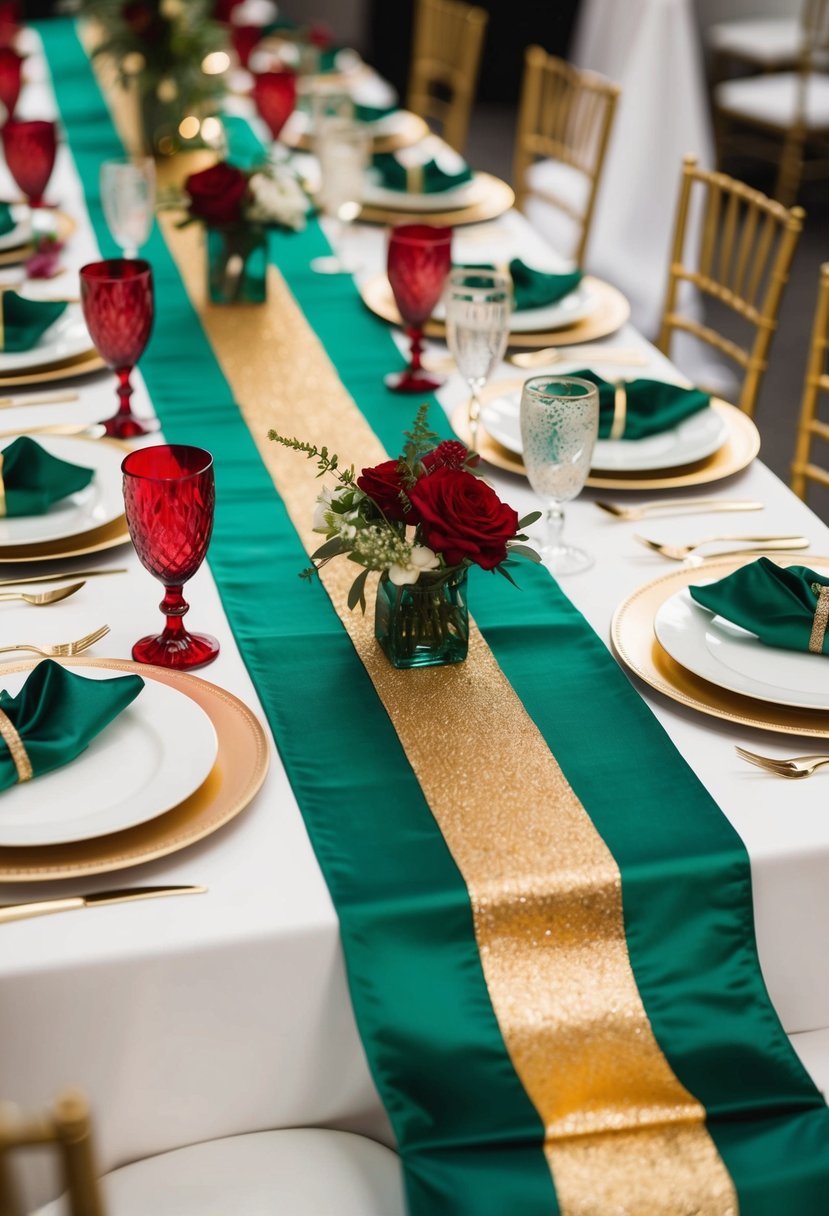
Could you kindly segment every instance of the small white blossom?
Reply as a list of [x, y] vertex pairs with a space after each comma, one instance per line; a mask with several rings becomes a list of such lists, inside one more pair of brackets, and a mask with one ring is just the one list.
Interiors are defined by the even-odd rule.
[[316, 501], [313, 518], [312, 527], [315, 532], [326, 533], [329, 531], [328, 519], [331, 515], [331, 504], [333, 496], [332, 490], [328, 486], [324, 486]]
[[250, 200], [247, 205], [246, 216], [251, 222], [274, 223], [297, 230], [304, 227], [308, 201], [297, 181], [292, 175], [276, 170], [272, 173], [254, 173], [249, 180]]
[[422, 572], [433, 570], [438, 568], [440, 564], [438, 556], [429, 548], [421, 545], [416, 545], [412, 548], [406, 565], [395, 563], [389, 567], [389, 579], [396, 586], [412, 585], [417, 582]]

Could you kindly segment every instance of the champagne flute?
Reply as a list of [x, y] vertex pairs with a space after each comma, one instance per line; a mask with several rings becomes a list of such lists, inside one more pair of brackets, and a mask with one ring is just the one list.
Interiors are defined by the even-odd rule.
[[531, 486], [544, 502], [546, 533], [540, 552], [545, 565], [557, 576], [579, 572], [590, 567], [594, 560], [588, 553], [563, 541], [564, 513], [562, 504], [575, 498], [581, 491], [588, 475], [599, 423], [599, 397], [596, 385], [575, 377], [557, 377], [548, 375], [531, 378], [524, 383], [520, 408], [520, 423], [524, 463]]
[[315, 135], [315, 151], [319, 161], [321, 178], [320, 199], [323, 212], [332, 222], [333, 231], [330, 240], [335, 251], [333, 255], [314, 258], [311, 263], [312, 270], [318, 273], [330, 274], [351, 273], [359, 267], [345, 257], [342, 251], [347, 225], [359, 214], [369, 153], [369, 136], [364, 126], [344, 118], [334, 117], [322, 120]]
[[205, 665], [218, 655], [220, 647], [216, 637], [204, 634], [190, 634], [182, 621], [189, 607], [183, 596], [183, 585], [197, 572], [205, 557], [212, 533], [215, 497], [213, 458], [209, 452], [196, 446], [162, 444], [133, 451], [122, 462], [125, 511], [131, 538], [143, 566], [164, 585], [165, 593], [160, 608], [167, 621], [162, 633], [141, 638], [132, 648], [132, 658], [137, 661], [183, 670]]
[[403, 372], [387, 374], [384, 379], [386, 386], [394, 391], [408, 393], [428, 392], [438, 388], [444, 383], [445, 377], [424, 371], [421, 360], [423, 327], [440, 299], [451, 267], [451, 251], [452, 229], [424, 224], [404, 224], [392, 229], [389, 238], [387, 266], [389, 282], [411, 346], [410, 363]]
[[110, 160], [102, 164], [100, 174], [101, 201], [108, 226], [115, 242], [119, 245], [125, 258], [134, 259], [148, 239], [153, 221], [156, 190], [155, 163], [150, 157], [137, 160]]
[[450, 273], [445, 295], [447, 343], [460, 372], [470, 386], [469, 418], [471, 445], [476, 451], [481, 407], [480, 394], [495, 368], [503, 358], [508, 342], [512, 304], [511, 281], [505, 274], [485, 269], [458, 267]]
[[106, 434], [118, 438], [130, 438], [148, 433], [149, 428], [132, 414], [130, 404], [132, 392], [130, 381], [131, 372], [146, 347], [152, 328], [154, 313], [152, 273], [148, 262], [140, 260], [113, 259], [85, 265], [80, 272], [82, 310], [92, 341], [104, 360], [117, 375], [119, 404], [118, 413], [105, 421]]

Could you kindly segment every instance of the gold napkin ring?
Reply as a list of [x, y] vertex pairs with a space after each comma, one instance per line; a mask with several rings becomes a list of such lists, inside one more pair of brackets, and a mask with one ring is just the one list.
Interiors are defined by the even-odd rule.
[[808, 648], [811, 653], [823, 654], [823, 645], [829, 621], [829, 585], [823, 585], [819, 583], [813, 583], [810, 588], [818, 596]]
[[410, 165], [406, 167], [406, 189], [408, 193], [420, 194], [424, 194], [424, 168], [423, 164]]
[[5, 517], [7, 512], [6, 505], [6, 500], [5, 485], [3, 477], [3, 468], [4, 460], [3, 453], [0, 453], [0, 517]]
[[17, 730], [5, 712], [0, 709], [0, 735], [6, 743], [17, 771], [18, 782], [22, 783], [30, 780], [33, 776], [33, 769], [24, 745]]
[[611, 440], [621, 439], [624, 434], [626, 424], [627, 404], [627, 395], [626, 386], [623, 381], [618, 381], [615, 387], [613, 420], [609, 436]]

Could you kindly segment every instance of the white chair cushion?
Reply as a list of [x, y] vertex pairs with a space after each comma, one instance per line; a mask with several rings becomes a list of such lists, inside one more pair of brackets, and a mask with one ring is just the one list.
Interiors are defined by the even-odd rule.
[[[748, 119], [755, 119], [785, 128], [791, 126], [795, 120], [798, 101], [798, 75], [792, 71], [761, 76], [725, 81], [716, 87], [714, 93], [717, 104], [732, 113]], [[805, 117], [809, 130], [823, 130], [829, 128], [829, 76], [819, 73], [810, 73], [805, 97]]]
[[550, 160], [539, 160], [529, 167], [526, 177], [527, 188], [530, 192], [526, 198], [523, 207], [524, 214], [530, 223], [562, 257], [572, 258], [580, 235], [580, 225], [564, 212], [545, 200], [542, 195], [547, 194], [566, 203], [580, 215], [586, 208], [590, 185], [588, 178], [570, 165]]
[[800, 22], [795, 18], [767, 18], [730, 21], [715, 24], [709, 27], [706, 34], [709, 44], [715, 51], [744, 57], [750, 61], [770, 66], [794, 62], [799, 54], [803, 36]]
[[[106, 1174], [101, 1183], [107, 1216], [406, 1216], [399, 1158], [395, 1152], [367, 1138], [350, 1133], [316, 1129], [287, 1129], [248, 1134], [201, 1143], [142, 1160]], [[67, 1216], [68, 1207], [61, 1198], [41, 1209], [37, 1216]]]

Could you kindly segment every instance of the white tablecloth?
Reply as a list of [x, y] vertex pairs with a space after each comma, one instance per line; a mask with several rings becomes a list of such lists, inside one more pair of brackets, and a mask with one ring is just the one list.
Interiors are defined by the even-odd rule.
[[[79, 1083], [91, 1094], [103, 1168], [201, 1139], [276, 1126], [313, 1125], [348, 1127], [390, 1141], [391, 1133], [366, 1066], [350, 1007], [334, 911], [309, 844], [296, 803], [274, 749], [270, 775], [254, 804], [230, 826], [194, 847], [145, 866], [92, 881], [0, 889], [2, 902], [131, 884], [200, 882], [210, 887], [207, 895], [98, 909], [3, 925], [0, 970], [0, 1095], [37, 1109], [67, 1083]], [[814, 749], [809, 741], [761, 736], [701, 717], [643, 691], [663, 726], [746, 842], [752, 859], [758, 939], [763, 971], [777, 1009], [789, 1033], [829, 1027], [829, 975], [822, 963], [829, 926], [829, 824], [817, 782], [784, 783], [747, 767], [735, 756], [734, 743], [791, 754]], [[157, 620], [158, 586], [125, 548], [96, 559], [101, 566], [128, 565], [129, 574], [89, 581], [85, 590], [38, 621], [14, 606], [4, 608], [3, 636], [77, 636], [106, 620], [113, 632], [93, 653], [127, 658], [132, 642]], [[634, 527], [603, 516], [586, 495], [568, 510], [568, 530], [597, 556], [594, 570], [569, 580], [565, 588], [603, 639], [615, 604], [667, 565], [633, 541]], [[764, 500], [767, 510], [748, 517], [750, 528], [804, 531], [818, 553], [829, 553], [829, 531], [758, 461], [717, 491]], [[234, 643], [209, 571], [205, 567], [187, 588], [193, 623], [218, 635], [223, 653], [203, 674], [262, 711]], [[537, 239], [517, 214], [502, 222], [458, 232], [457, 255], [484, 258], [539, 249]], [[62, 149], [53, 194], [81, 222], [66, 258], [76, 267], [96, 254], [70, 156]], [[102, 418], [114, 405], [113, 381], [106, 376], [80, 386], [81, 401], [67, 406], [37, 407], [37, 422]], [[680, 538], [720, 530], [723, 515], [651, 522], [649, 533]], [[829, 1076], [829, 1031], [793, 1037], [817, 1081]], [[365, 227], [353, 235], [369, 267], [383, 264], [384, 235]], [[517, 508], [533, 507], [529, 487], [493, 472], [492, 480]], [[464, 386], [454, 377], [440, 396], [447, 410], [464, 397]], [[45, 1197], [53, 1184], [40, 1170], [30, 1180], [32, 1197]], [[650, 348], [629, 325], [610, 342]], [[3, 411], [5, 425], [26, 424], [34, 412]], [[139, 386], [137, 408], [149, 412], [149, 401]], [[33, 111], [44, 107], [32, 93], [25, 101]], [[656, 370], [665, 363], [652, 351]]]

